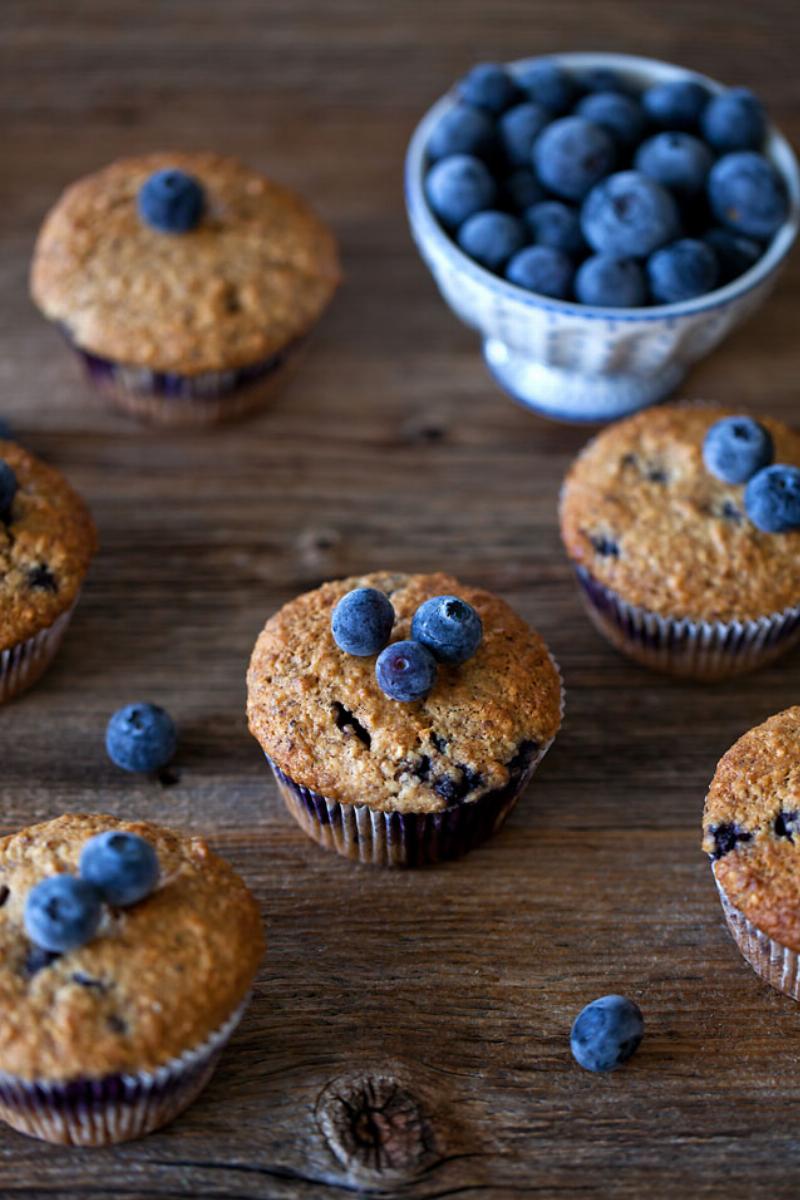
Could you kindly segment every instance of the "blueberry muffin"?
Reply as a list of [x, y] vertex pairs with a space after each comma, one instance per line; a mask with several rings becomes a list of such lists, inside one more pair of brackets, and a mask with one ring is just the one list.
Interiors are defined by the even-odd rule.
[[241, 879], [196, 836], [184, 836], [148, 823], [121, 821], [109, 816], [73, 814], [32, 827], [0, 840], [0, 1116], [17, 1130], [53, 1142], [96, 1145], [136, 1138], [171, 1120], [191, 1102], [210, 1077], [223, 1046], [237, 1024], [263, 952], [261, 922], [255, 901]]
[[717, 679], [751, 670], [785, 653], [800, 637], [800, 435], [769, 417], [757, 420], [710, 406], [666, 406], [645, 411], [606, 429], [586, 447], [568, 472], [562, 491], [560, 510], [562, 540], [576, 572], [590, 618], [617, 648], [647, 666], [703, 680]]
[[766, 982], [796, 999], [800, 999], [800, 747], [800, 706], [777, 714], [742, 736], [719, 762], [706, 799], [703, 823], [703, 848], [709, 856], [728, 926], [743, 956]]
[[[268, 757], [287, 807], [304, 830], [322, 845], [358, 862], [410, 866], [456, 857], [489, 836], [502, 823], [554, 739], [561, 723], [562, 691], [559, 673], [542, 639], [502, 599], [443, 574], [409, 575], [384, 573], [331, 582], [292, 601], [270, 618], [255, 645], [248, 673], [248, 712], [251, 731]], [[460, 645], [437, 640], [437, 611], [458, 615]], [[358, 607], [363, 592], [373, 607]], [[348, 608], [349, 625], [338, 618]]]
[[339, 280], [337, 250], [331, 233], [299, 196], [231, 158], [209, 153], [155, 153], [121, 160], [68, 187], [45, 220], [35, 248], [31, 279], [32, 296], [44, 315], [59, 325], [81, 358], [91, 379], [114, 404], [137, 416], [163, 424], [207, 424], [262, 407], [332, 297]]
[[0, 440], [0, 703], [31, 686], [41, 676], [59, 649], [96, 547], [96, 530], [86, 505], [57, 471], [46, 465], [13, 442]]

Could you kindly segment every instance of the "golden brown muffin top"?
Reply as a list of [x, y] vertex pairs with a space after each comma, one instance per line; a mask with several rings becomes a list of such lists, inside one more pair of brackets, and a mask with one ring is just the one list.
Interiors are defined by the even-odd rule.
[[[585, 448], [566, 475], [560, 509], [562, 538], [571, 561], [627, 601], [664, 616], [710, 621], [746, 620], [771, 615], [800, 603], [800, 532], [764, 534], [748, 518], [744, 509], [744, 486], [723, 483], [705, 468], [701, 448], [709, 427], [722, 418], [736, 413], [721, 408], [672, 406], [649, 409], [606, 429]], [[800, 466], [800, 436], [778, 421], [758, 417], [775, 441], [775, 462]]]
[[[268, 756], [295, 782], [337, 802], [366, 805], [378, 811], [437, 812], [458, 801], [471, 801], [507, 783], [512, 759], [548, 745], [558, 730], [561, 718], [561, 683], [544, 641], [502, 599], [445, 574], [411, 575], [383, 572], [330, 582], [291, 601], [268, 620], [254, 647], [248, 674], [248, 710], [250, 729]], [[474, 606], [483, 621], [483, 639], [474, 657], [457, 667], [440, 664], [434, 688], [423, 701], [403, 704], [386, 696], [375, 681], [375, 657], [353, 657], [338, 648], [331, 633], [331, 612], [341, 596], [359, 586], [378, 588], [390, 597], [396, 616], [391, 642], [409, 638], [412, 617], [423, 600], [442, 594], [456, 594]]]
[[[301, 197], [231, 158], [214, 154], [174, 152], [122, 159], [68, 187], [46, 218], [36, 244], [31, 275], [32, 297], [47, 317], [65, 326], [71, 339], [86, 351], [122, 363], [188, 375], [252, 365], [266, 359], [311, 328], [329, 302], [340, 278], [334, 237]], [[206, 210], [197, 227], [185, 234], [166, 234], [149, 227], [137, 213], [137, 194], [149, 175], [166, 168], [177, 168], [195, 177], [205, 190]]]
[[[254, 898], [232, 868], [212, 852], [202, 838], [182, 835], [145, 822], [123, 821], [101, 814], [74, 814], [36, 825], [0, 840], [0, 887], [5, 898], [0, 911], [0, 1070], [27, 1080], [64, 1081], [80, 1077], [151, 1070], [201, 1044], [231, 1016], [247, 994], [263, 953], [261, 920]], [[76, 873], [81, 848], [90, 837], [109, 828], [130, 831], [149, 840], [158, 854], [161, 878], [153, 894], [127, 909], [105, 909], [99, 932], [87, 945], [64, 954], [37, 970], [29, 969], [31, 946], [23, 926], [24, 903], [30, 888], [50, 874]]]
[[791, 950], [800, 951], [800, 706], [781, 712], [742, 736], [719, 761], [705, 804], [703, 849], [713, 857], [716, 878], [729, 900], [759, 929]]
[[12, 441], [0, 441], [0, 459], [11, 467], [17, 478], [18, 490], [12, 504], [9, 524], [0, 521], [0, 651], [26, 640], [50, 625], [75, 602], [96, 547], [96, 531], [88, 508], [57, 470], [40, 461]]

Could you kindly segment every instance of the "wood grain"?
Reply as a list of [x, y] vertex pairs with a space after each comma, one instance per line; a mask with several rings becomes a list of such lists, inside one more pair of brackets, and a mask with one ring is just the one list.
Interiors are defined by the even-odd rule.
[[[716, 0], [486, 1], [246, 0], [4, 1], [0, 79], [3, 167], [0, 177], [0, 409], [31, 448], [62, 468], [93, 505], [103, 544], [61, 659], [38, 689], [0, 712], [0, 822], [5, 831], [67, 810], [104, 809], [205, 831], [253, 885], [265, 912], [271, 948], [249, 1013], [204, 1097], [175, 1125], [141, 1142], [100, 1152], [65, 1151], [0, 1131], [0, 1196], [330, 1199], [352, 1191], [417, 1200], [480, 1196], [795, 1196], [800, 1150], [794, 1117], [800, 1081], [800, 1029], [794, 1004], [758, 983], [728, 938], [698, 838], [703, 793], [720, 753], [745, 729], [798, 699], [800, 657], [738, 682], [707, 689], [652, 676], [617, 657], [587, 626], [560, 550], [554, 516], [559, 479], [587, 432], [539, 422], [498, 393], [482, 366], [474, 338], [444, 307], [411, 244], [402, 209], [401, 161], [417, 116], [472, 60], [576, 48], [622, 49], [676, 60], [759, 90], [786, 132], [800, 144], [796, 67], [800, 18], [789, 0], [723, 5]], [[503, 833], [463, 862], [413, 875], [357, 869], [314, 848], [285, 816], [244, 718], [244, 669], [264, 617], [288, 597], [328, 576], [380, 568], [449, 570], [501, 592], [546, 635], [567, 677], [567, 725]], [[152, 432], [93, 408], [59, 341], [26, 300], [27, 260], [38, 223], [62, 185], [116, 155], [164, 146], [227, 148], [307, 193], [337, 229], [348, 280], [289, 391], [257, 422], [209, 434]], [[684, 391], [796, 420], [800, 260], [794, 259], [767, 308], [693, 374]], [[112, 708], [138, 696], [166, 704], [181, 724], [179, 780], [170, 787], [121, 775], [105, 761], [101, 730]], [[628, 1068], [606, 1079], [580, 1072], [568, 1055], [569, 1022], [587, 999], [615, 989], [637, 998], [647, 1018], [647, 1039]], [[354, 1143], [320, 1117], [327, 1102], [358, 1082], [369, 1100]], [[389, 1173], [369, 1169], [369, 1146], [391, 1144]]]

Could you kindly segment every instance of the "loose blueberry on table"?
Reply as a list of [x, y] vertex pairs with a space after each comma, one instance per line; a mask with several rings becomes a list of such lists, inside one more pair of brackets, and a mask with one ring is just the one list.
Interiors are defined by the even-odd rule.
[[110, 719], [106, 731], [106, 750], [111, 760], [124, 771], [145, 773], [154, 772], [166, 766], [175, 755], [177, 739], [174, 721], [162, 707], [148, 703], [134, 703], [117, 710]]
[[[513, 72], [497, 64], [478, 64], [457, 85], [459, 102], [442, 117], [430, 136], [425, 191], [433, 213], [466, 254], [484, 268], [535, 294], [601, 307], [639, 308], [649, 304], [679, 304], [723, 286], [752, 268], [789, 214], [786, 183], [763, 152], [768, 124], [761, 104], [747, 89], [733, 88], [713, 95], [704, 84], [688, 78], [640, 89], [611, 69], [568, 71], [554, 59], [539, 59]], [[612, 259], [625, 260], [618, 271], [609, 266]]]
[[573, 1024], [570, 1037], [570, 1044], [573, 1056], [581, 1067], [592, 1072], [603, 1073], [615, 1070], [629, 1060], [638, 1048], [644, 1034], [644, 1021], [639, 1007], [632, 1001], [620, 995], [611, 994], [594, 1000], [583, 1009]]

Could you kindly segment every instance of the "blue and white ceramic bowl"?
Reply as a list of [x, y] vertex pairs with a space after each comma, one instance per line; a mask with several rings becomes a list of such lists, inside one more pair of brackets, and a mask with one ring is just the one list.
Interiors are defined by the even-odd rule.
[[[462, 320], [480, 332], [486, 365], [510, 395], [538, 412], [557, 420], [603, 422], [618, 418], [663, 399], [679, 385], [688, 370], [756, 310], [768, 294], [800, 227], [800, 169], [788, 142], [771, 126], [765, 151], [785, 180], [790, 198], [790, 215], [757, 264], [726, 286], [688, 302], [637, 309], [596, 308], [532, 294], [490, 273], [464, 254], [435, 218], [425, 198], [426, 148], [433, 129], [457, 99], [453, 91], [439, 100], [425, 115], [412, 136], [406, 157], [405, 182], [407, 208], [412, 234], [447, 303]], [[713, 91], [724, 91], [723, 86], [697, 73], [655, 60], [619, 54], [573, 53], [556, 56], [561, 64], [577, 73], [600, 67], [611, 68], [640, 88], [673, 79], [697, 78]], [[524, 60], [508, 65], [512, 74], [533, 60]]]

